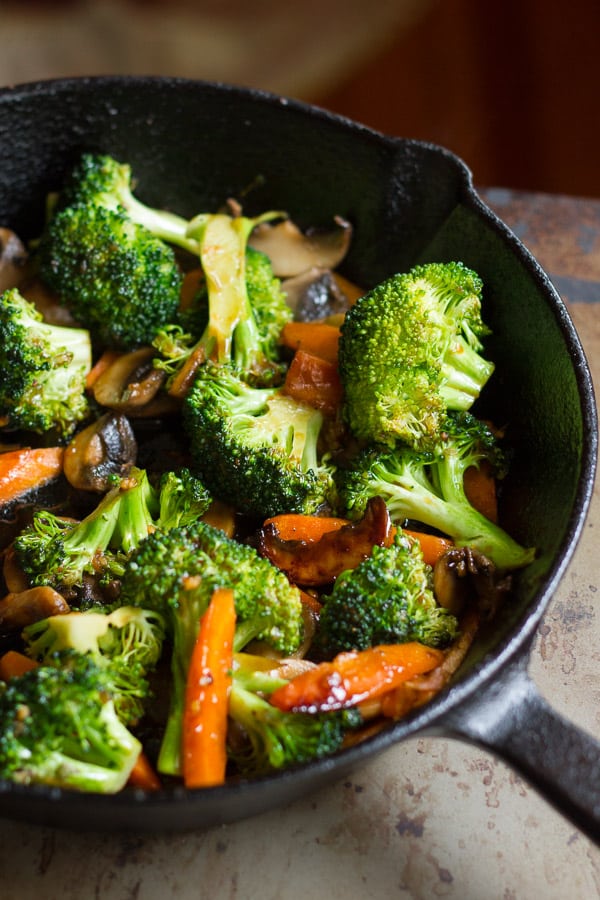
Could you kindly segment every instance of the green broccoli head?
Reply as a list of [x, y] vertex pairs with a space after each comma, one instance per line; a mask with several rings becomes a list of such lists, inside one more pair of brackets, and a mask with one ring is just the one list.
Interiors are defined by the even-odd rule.
[[124, 787], [141, 751], [141, 745], [117, 716], [106, 670], [88, 657], [71, 653], [63, 658], [60, 666], [41, 666], [9, 681], [0, 697], [0, 777], [22, 784], [44, 784], [68, 789], [109, 794], [119, 791]]
[[38, 433], [43, 433], [56, 429], [60, 436], [69, 436], [89, 412], [85, 389], [85, 381], [92, 364], [90, 335], [85, 329], [51, 325], [45, 322], [35, 306], [24, 298], [16, 288], [4, 292], [0, 297], [0, 416], [4, 417], [8, 426]]
[[278, 569], [252, 547], [228, 537], [223, 531], [199, 520], [191, 526], [175, 528], [165, 532], [156, 531], [140, 544], [127, 561], [121, 582], [120, 602], [157, 610], [165, 615], [170, 633], [184, 634], [185, 655], [188, 659], [196, 636], [198, 621], [208, 605], [213, 591], [220, 586], [234, 589], [238, 625], [246, 641], [256, 638], [268, 641], [273, 647], [286, 653], [293, 652], [301, 642], [303, 632], [301, 599], [299, 592]]
[[166, 530], [176, 527], [189, 525], [198, 520], [208, 509], [211, 503], [211, 497], [209, 492], [202, 481], [186, 467], [179, 470], [166, 472], [161, 477], [158, 492], [159, 509], [156, 524], [159, 529]]
[[362, 650], [381, 644], [415, 641], [434, 647], [445, 647], [458, 636], [458, 625], [455, 617], [437, 604], [432, 589], [431, 568], [424, 563], [419, 543], [398, 529], [391, 547], [373, 547], [372, 555], [359, 564], [355, 569], [344, 572], [337, 578], [331, 593], [323, 598], [323, 606], [311, 652], [320, 658], [328, 659], [343, 651]]
[[330, 755], [339, 750], [347, 731], [363, 723], [359, 712], [355, 709], [323, 713], [285, 712], [279, 710], [258, 694], [244, 688], [234, 678], [229, 704], [229, 715], [243, 730], [246, 742], [229, 748], [229, 754], [242, 774], [248, 776], [260, 776], [276, 770], [287, 768]]
[[140, 201], [135, 195], [132, 169], [128, 163], [123, 163], [106, 154], [84, 153], [68, 173], [57, 200], [55, 207], [57, 211], [70, 206], [102, 207], [108, 210], [124, 212], [131, 221], [143, 226], [155, 236], [188, 250], [193, 253], [197, 251], [197, 243], [187, 235], [189, 221], [169, 211], [153, 208]]
[[324, 419], [320, 412], [285, 395], [281, 389], [255, 388], [245, 383], [231, 367], [207, 364], [201, 367], [194, 384], [183, 401], [183, 423], [188, 436], [195, 468], [214, 496], [246, 513], [266, 517], [282, 512], [314, 512], [330, 500], [334, 486], [331, 467], [319, 454], [318, 445]]
[[437, 445], [433, 451], [417, 451], [400, 443], [392, 448], [373, 446], [361, 450], [346, 468], [337, 470], [337, 480], [340, 508], [349, 518], [358, 518], [364, 513], [369, 497], [383, 497], [394, 522], [401, 525], [408, 520], [422, 523], [451, 537], [458, 546], [471, 546], [492, 561], [501, 570], [517, 569], [527, 565], [535, 558], [535, 549], [523, 547], [500, 527], [485, 517], [471, 505], [464, 491], [464, 474], [467, 468], [479, 465], [484, 459], [503, 467], [503, 456], [489, 427], [469, 413], [451, 413], [444, 418]]
[[345, 395], [344, 417], [357, 438], [392, 445], [399, 440], [411, 446], [425, 448], [437, 440], [441, 421], [447, 410], [467, 410], [472, 406], [493, 371], [493, 365], [481, 356], [481, 338], [490, 333], [481, 316], [482, 283], [477, 274], [459, 262], [424, 264], [383, 281], [355, 303], [346, 316], [341, 331], [339, 350], [339, 367]]
[[100, 345], [126, 350], [149, 344], [159, 329], [176, 318], [182, 279], [172, 248], [141, 225], [132, 221], [121, 208], [109, 208], [89, 202], [65, 207], [56, 212], [47, 225], [39, 245], [40, 274], [42, 278]]
[[75, 653], [88, 656], [106, 672], [106, 678], [118, 717], [127, 724], [135, 723], [144, 715], [145, 703], [150, 694], [147, 675], [157, 664], [161, 656], [165, 630], [164, 620], [158, 612], [134, 607], [119, 607], [110, 612], [103, 609], [91, 609], [83, 612], [73, 611], [66, 614], [52, 616], [28, 625], [23, 632], [26, 653], [43, 665], [61, 665], [64, 653]]

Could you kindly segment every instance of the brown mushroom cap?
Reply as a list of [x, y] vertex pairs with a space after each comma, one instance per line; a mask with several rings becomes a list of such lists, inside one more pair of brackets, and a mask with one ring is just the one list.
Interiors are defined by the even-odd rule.
[[101, 406], [136, 418], [168, 414], [179, 408], [175, 400], [161, 390], [166, 378], [165, 372], [153, 366], [152, 361], [157, 352], [151, 347], [143, 347], [136, 350], [120, 354], [98, 377], [91, 388], [94, 398]]
[[124, 414], [112, 411], [105, 413], [75, 436], [65, 450], [63, 466], [65, 476], [73, 487], [81, 490], [103, 492], [109, 488], [109, 479], [111, 475], [124, 476], [136, 462], [137, 454], [137, 442], [130, 422]]

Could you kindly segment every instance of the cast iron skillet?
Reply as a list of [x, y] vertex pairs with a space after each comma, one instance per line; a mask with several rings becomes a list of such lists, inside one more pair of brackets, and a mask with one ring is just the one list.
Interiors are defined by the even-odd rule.
[[564, 305], [536, 261], [476, 195], [467, 166], [445, 149], [411, 140], [391, 139], [318, 109], [256, 91], [215, 84], [163, 78], [102, 77], [37, 83], [0, 91], [0, 220], [28, 239], [40, 231], [46, 193], [60, 185], [62, 176], [83, 150], [104, 151], [132, 164], [141, 197], [151, 204], [168, 206], [185, 215], [217, 207], [229, 196], [243, 199], [246, 212], [285, 208], [300, 225], [328, 225], [337, 213], [354, 223], [354, 242], [344, 272], [365, 286], [419, 261], [459, 259], [479, 272], [486, 286], [486, 318], [494, 332], [488, 351], [499, 365], [481, 410], [500, 422], [508, 420], [517, 459], [502, 496], [503, 523], [522, 543], [539, 547], [539, 559], [517, 578], [513, 598], [491, 628], [481, 634], [454, 684], [432, 703], [368, 741], [333, 758], [257, 781], [195, 792], [176, 789], [149, 795], [131, 791], [112, 797], [82, 795], [43, 788], [0, 784], [0, 815], [70, 828], [153, 831], [181, 830], [227, 822], [286, 803], [342, 776], [399, 740], [417, 734], [453, 735], [479, 744], [505, 759], [586, 834], [597, 840], [600, 821], [600, 746], [549, 709], [526, 674], [530, 646], [538, 623], [575, 549], [592, 496], [597, 450], [597, 419], [591, 378], [581, 345]]

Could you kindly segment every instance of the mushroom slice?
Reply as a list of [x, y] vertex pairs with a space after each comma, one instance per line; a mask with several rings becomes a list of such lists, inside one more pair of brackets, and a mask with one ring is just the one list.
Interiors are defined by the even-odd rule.
[[357, 566], [360, 562], [369, 557], [375, 545], [387, 545], [391, 539], [392, 530], [388, 510], [382, 498], [376, 497], [370, 499], [362, 519], [326, 533], [317, 541], [301, 540], [283, 540], [278, 536], [274, 523], [267, 523], [260, 529], [258, 544], [260, 553], [286, 573], [292, 582], [305, 586], [317, 586], [329, 584], [343, 571]]
[[289, 218], [274, 225], [262, 222], [253, 231], [248, 242], [250, 246], [265, 253], [269, 257], [276, 276], [286, 278], [297, 275], [314, 267], [334, 269], [340, 264], [347, 254], [352, 236], [352, 225], [341, 217], [334, 217], [335, 227], [330, 230], [322, 230], [312, 229], [303, 233]]
[[455, 547], [443, 554], [435, 564], [433, 578], [433, 588], [438, 603], [456, 615], [460, 615], [468, 602], [474, 599], [481, 617], [485, 619], [492, 618], [499, 606], [503, 597], [511, 587], [511, 576], [500, 576], [493, 562], [482, 554], [469, 547]]
[[101, 406], [124, 413], [131, 417], [156, 416], [171, 412], [178, 407], [175, 401], [165, 393], [159, 393], [166, 379], [166, 373], [154, 367], [152, 362], [157, 352], [151, 347], [143, 347], [136, 350], [120, 354], [99, 376], [93, 384], [92, 391], [94, 398]]
[[0, 602], [0, 628], [10, 631], [24, 628], [28, 625], [50, 616], [63, 614], [70, 612], [70, 607], [62, 595], [49, 586], [37, 586], [15, 593], [8, 593]]
[[113, 411], [105, 413], [97, 420], [78, 433], [71, 441], [65, 450], [63, 468], [66, 478], [73, 487], [81, 490], [103, 492], [109, 489], [109, 477], [115, 475], [124, 476], [135, 463], [138, 449], [134, 431], [128, 419], [124, 414]]
[[0, 293], [19, 286], [24, 276], [28, 260], [27, 250], [18, 235], [7, 227], [0, 227]]
[[329, 316], [346, 313], [350, 305], [349, 301], [340, 288], [331, 270], [316, 266], [307, 270], [282, 282], [282, 289], [286, 295], [287, 302], [293, 312], [296, 319], [302, 321], [312, 321], [324, 319]]

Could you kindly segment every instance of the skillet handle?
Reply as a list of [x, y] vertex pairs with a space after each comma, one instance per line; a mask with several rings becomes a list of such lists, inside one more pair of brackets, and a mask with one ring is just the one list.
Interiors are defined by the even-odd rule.
[[470, 698], [444, 717], [444, 723], [451, 735], [465, 739], [493, 752], [527, 780], [551, 804], [594, 842], [600, 844], [600, 743], [593, 737], [564, 719], [545, 702], [527, 673], [527, 653], [509, 663], [491, 685], [482, 690], [478, 696]]

